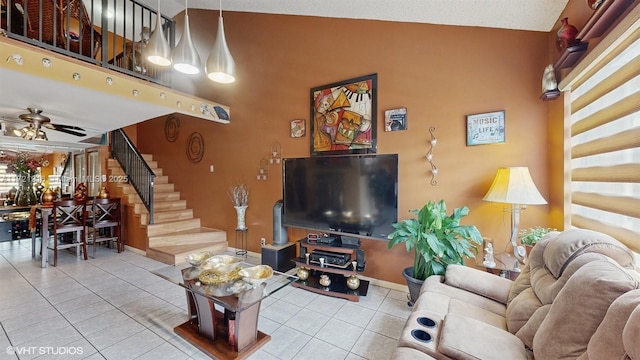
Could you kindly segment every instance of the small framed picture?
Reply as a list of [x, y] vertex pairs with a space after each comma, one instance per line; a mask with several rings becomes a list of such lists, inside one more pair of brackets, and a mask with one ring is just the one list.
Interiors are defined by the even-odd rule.
[[407, 108], [398, 108], [397, 109], [393, 109], [385, 111], [385, 131], [392, 131], [407, 130]]
[[299, 138], [305, 136], [306, 131], [305, 120], [303, 119], [295, 119], [291, 121], [291, 137], [294, 138]]
[[495, 112], [467, 115], [467, 146], [490, 144], [505, 143], [505, 111], [495, 111]]

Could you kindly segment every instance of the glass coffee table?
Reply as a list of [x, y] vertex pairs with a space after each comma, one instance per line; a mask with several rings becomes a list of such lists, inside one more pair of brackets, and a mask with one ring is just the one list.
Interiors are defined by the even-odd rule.
[[[232, 281], [209, 285], [201, 283], [198, 278], [201, 272], [199, 268], [185, 264], [174, 266], [168, 266], [151, 272], [185, 289], [189, 320], [173, 329], [177, 334], [202, 351], [212, 357], [220, 359], [242, 359], [246, 357], [270, 340], [270, 336], [257, 330], [259, 311], [262, 300], [266, 298], [295, 281], [297, 277], [275, 271], [272, 277], [259, 284], [252, 284], [241, 279]], [[255, 265], [241, 262], [240, 267], [247, 268]]]

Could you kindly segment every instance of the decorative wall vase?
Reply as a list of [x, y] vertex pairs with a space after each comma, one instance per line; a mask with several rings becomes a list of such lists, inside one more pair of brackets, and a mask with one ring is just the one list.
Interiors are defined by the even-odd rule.
[[248, 206], [233, 206], [236, 210], [237, 214], [237, 223], [236, 230], [247, 230], [246, 223], [245, 225], [245, 220], [246, 210]]
[[578, 31], [576, 27], [568, 23], [568, 18], [564, 17], [561, 21], [562, 25], [557, 33], [557, 47], [559, 52], [562, 52], [569, 47], [576, 45], [580, 42], [576, 38], [578, 34]]
[[45, 188], [43, 184], [41, 183], [37, 183], [35, 186], [35, 191], [36, 201], [39, 202]]
[[41, 202], [44, 205], [49, 205], [53, 203], [56, 199], [57, 195], [51, 188], [48, 188], [42, 193]]
[[14, 185], [9, 191], [8, 195], [8, 199], [10, 203], [10, 204], [14, 204], [16, 195], [18, 190], [17, 189]]
[[28, 206], [37, 204], [37, 198], [35, 194], [32, 182], [32, 179], [30, 175], [22, 175], [18, 177], [20, 181], [18, 190], [16, 194], [15, 203], [18, 206]]
[[102, 187], [99, 192], [97, 196], [99, 198], [104, 199], [108, 199], [110, 194], [106, 187]]

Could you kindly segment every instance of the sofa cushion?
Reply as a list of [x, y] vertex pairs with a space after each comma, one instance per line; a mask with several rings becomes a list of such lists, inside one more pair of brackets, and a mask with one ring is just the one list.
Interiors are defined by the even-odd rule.
[[[443, 309], [445, 310], [440, 313], [444, 314], [448, 311], [449, 299], [457, 299], [471, 304], [495, 313], [501, 316], [505, 316], [505, 304], [471, 292], [442, 283], [435, 281], [429, 281], [429, 277], [423, 285], [421, 290], [421, 294], [414, 305], [414, 308], [423, 309], [428, 309], [432, 311], [439, 311]], [[439, 297], [443, 302], [442, 306], [438, 306], [439, 309], [434, 308], [433, 304], [429, 304], [429, 296], [425, 294], [425, 292], [434, 293], [438, 293], [447, 297], [445, 298]], [[498, 278], [496, 277], [498, 276], [492, 275], [490, 276]], [[479, 270], [474, 270], [479, 272]]]
[[534, 293], [532, 288], [528, 288], [520, 293], [510, 304], [507, 308], [506, 313], [506, 317], [508, 320], [507, 327], [510, 332], [515, 334], [521, 327], [525, 325], [535, 311], [543, 305]]
[[504, 316], [501, 316], [485, 309], [473, 305], [466, 302], [455, 299], [451, 299], [448, 313], [456, 314], [481, 321], [499, 328], [505, 330], [507, 329], [506, 324], [506, 320]]
[[392, 355], [391, 360], [436, 360], [427, 354], [415, 349], [407, 347], [397, 347]]
[[[588, 343], [587, 350], [578, 360], [585, 360], [589, 359], [594, 360], [609, 358], [616, 359], [622, 359], [625, 354], [625, 349], [623, 343], [623, 331], [628, 322], [632, 313], [636, 308], [640, 308], [640, 290], [633, 290], [622, 295], [614, 301], [608, 310], [604, 319]], [[639, 335], [634, 342], [640, 341]]]
[[445, 278], [445, 284], [477, 294], [499, 302], [506, 305], [509, 292], [513, 283], [511, 280], [496, 276], [487, 272], [479, 272], [472, 268], [466, 266], [453, 264], [447, 267]]
[[640, 360], [640, 341], [637, 340], [640, 339], [640, 305], [632, 312], [623, 330], [623, 344], [626, 351], [627, 359]]
[[499, 360], [508, 359], [512, 360], [527, 359], [528, 355], [523, 343], [516, 337], [512, 334], [506, 331], [474, 319], [455, 314], [447, 314], [443, 322], [439, 341], [437, 347], [438, 351], [454, 359], [492, 360], [493, 359]]
[[554, 276], [555, 278], [559, 278], [566, 267], [571, 261], [579, 255], [590, 252], [595, 252], [606, 255], [614, 260], [624, 268], [633, 269], [635, 263], [633, 253], [625, 246], [617, 240], [605, 234], [591, 230], [581, 229], [570, 229], [557, 234], [557, 239], [549, 243], [544, 250], [544, 264]]
[[552, 305], [548, 304], [543, 306], [536, 309], [525, 324], [520, 328], [518, 330], [515, 335], [524, 343], [527, 348], [533, 349], [533, 342], [535, 335], [543, 321], [547, 315]]
[[604, 317], [611, 303], [622, 294], [639, 287], [639, 280], [612, 260], [597, 259], [581, 266], [566, 283], [555, 299], [547, 315], [534, 336], [533, 349], [536, 358], [545, 359], [575, 359], [586, 351], [589, 340], [594, 333]]

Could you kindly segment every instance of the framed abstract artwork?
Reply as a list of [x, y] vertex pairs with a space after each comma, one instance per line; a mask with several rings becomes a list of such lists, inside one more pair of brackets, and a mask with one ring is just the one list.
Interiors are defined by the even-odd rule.
[[372, 74], [313, 88], [310, 92], [311, 113], [310, 130], [310, 152], [312, 156], [326, 155], [374, 153], [377, 151], [377, 74]]
[[467, 146], [502, 143], [505, 143], [505, 111], [495, 111], [495, 112], [467, 115]]
[[407, 108], [398, 108], [397, 109], [393, 109], [385, 111], [385, 131], [392, 131], [407, 130]]

